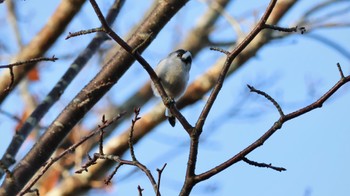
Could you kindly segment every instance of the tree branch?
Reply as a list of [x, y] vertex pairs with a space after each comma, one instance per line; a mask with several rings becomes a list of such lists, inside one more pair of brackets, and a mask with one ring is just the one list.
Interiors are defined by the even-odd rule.
[[97, 129], [81, 139], [81, 140], [64, 151], [57, 156], [53, 158], [52, 158], [45, 164], [37, 175], [29, 181], [27, 185], [20, 191], [19, 195], [23, 195], [30, 191], [31, 189], [35, 184], [45, 173], [53, 164], [69, 153], [74, 152], [76, 148], [94, 136], [98, 133], [99, 133], [105, 128], [109, 126], [113, 123], [119, 120], [125, 113], [121, 113], [109, 121], [105, 121], [103, 116], [102, 125], [99, 125]]
[[286, 171], [286, 169], [282, 167], [278, 167], [271, 165], [273, 164], [260, 163], [247, 159], [249, 158], [243, 157], [242, 160], [243, 161], [250, 165], [257, 166], [255, 167], [260, 167], [269, 168], [280, 172], [285, 171]]
[[[73, 18], [79, 11], [85, 1], [86, 0], [63, 0], [49, 20], [45, 26], [41, 30], [32, 40], [28, 45], [26, 45], [16, 57], [16, 59], [30, 59], [37, 58], [44, 55], [49, 48], [54, 44], [57, 39], [62, 33]], [[0, 93], [0, 105], [11, 91], [11, 89], [6, 91], [9, 82], [12, 76], [5, 72], [0, 76]], [[36, 64], [28, 64], [30, 65], [20, 67], [16, 67], [13, 71], [14, 77], [13, 86], [16, 86], [19, 82]]]
[[231, 158], [223, 163], [203, 173], [196, 176], [195, 179], [196, 183], [207, 179], [224, 170], [229, 167], [233, 164], [241, 160], [251, 152], [257, 148], [263, 145], [265, 141], [271, 137], [275, 132], [281, 128], [284, 123], [290, 120], [300, 116], [313, 110], [322, 107], [323, 103], [337, 91], [342, 86], [350, 81], [350, 74], [349, 76], [342, 78], [330, 89], [322, 96], [317, 100], [311, 104], [303, 108], [280, 117], [271, 127], [268, 131], [267, 131], [258, 139], [253, 143]]
[[[155, 72], [149, 64], [140, 54], [138, 50], [138, 48], [142, 46], [145, 43], [142, 43], [134, 49], [131, 47], [112, 30], [104, 18], [102, 13], [99, 8], [95, 0], [89, 0], [92, 5], [102, 25], [102, 30], [107, 34], [115, 41], [132, 56], [138, 61], [147, 72], [162, 98], [164, 104], [180, 122], [189, 134], [192, 129], [192, 127], [185, 118], [179, 111], [175, 106], [175, 104], [171, 99], [166, 93], [160, 81], [160, 80]], [[147, 39], [144, 41], [147, 42]]]
[[278, 0], [271, 0], [265, 12], [262, 17], [254, 28], [240, 44], [232, 51], [228, 55], [218, 79], [210, 95], [208, 100], [205, 105], [198, 119], [191, 135], [191, 142], [189, 156], [187, 166], [185, 181], [180, 193], [180, 195], [189, 195], [192, 189], [197, 182], [195, 175], [195, 169], [197, 160], [199, 140], [206, 119], [222, 87], [225, 78], [233, 61], [252, 41], [256, 37], [260, 31], [264, 29], [266, 22], [270, 15]]
[[[48, 111], [59, 99], [65, 90], [68, 86], [78, 74], [101, 45], [108, 38], [103, 34], [99, 33], [92, 39], [88, 45], [78, 56], [73, 62], [65, 73], [43, 100], [34, 110], [25, 121], [21, 127], [17, 130], [3, 156], [0, 161], [7, 167], [11, 167], [10, 166], [15, 163], [15, 157], [19, 149], [27, 137], [31, 132], [35, 126], [37, 126], [42, 118]], [[109, 11], [107, 17], [107, 21], [112, 24], [119, 13], [121, 7], [125, 0], [116, 0]], [[0, 178], [4, 174], [2, 170], [0, 170]]]

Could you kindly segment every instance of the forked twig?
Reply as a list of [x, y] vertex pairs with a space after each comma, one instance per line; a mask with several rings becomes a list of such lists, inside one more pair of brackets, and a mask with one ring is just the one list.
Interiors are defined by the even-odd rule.
[[[104, 159], [113, 161], [117, 163], [117, 165], [113, 172], [104, 180], [105, 184], [109, 184], [111, 181], [113, 177], [122, 165], [129, 165], [134, 166], [138, 168], [145, 173], [147, 177], [148, 177], [157, 196], [160, 196], [159, 187], [160, 182], [158, 181], [158, 185], [154, 178], [149, 169], [144, 165], [137, 160], [134, 150], [133, 145], [133, 141], [132, 143], [133, 137], [134, 127], [136, 123], [140, 118], [139, 115], [140, 109], [138, 108], [134, 110], [135, 115], [133, 120], [132, 121], [130, 134], [128, 140], [129, 144], [130, 152], [132, 159], [131, 161], [122, 159], [118, 156], [114, 155], [103, 154], [103, 149], [101, 146], [103, 146], [102, 136], [100, 136], [100, 147], [99, 153], [95, 153], [93, 157], [89, 157], [89, 160], [82, 167], [81, 165], [81, 169], [77, 170], [76, 173], [88, 172], [88, 168], [93, 165], [96, 164], [98, 159]], [[159, 179], [160, 181], [160, 173], [164, 170], [165, 166], [160, 170], [161, 171], [157, 170], [159, 175]], [[104, 129], [100, 128], [100, 134], [103, 135], [103, 130]], [[105, 121], [103, 117], [103, 122]]]
[[[19, 195], [23, 195], [27, 193], [34, 185], [46, 172], [53, 164], [69, 153], [73, 152], [76, 148], [95, 135], [101, 131], [99, 130], [107, 127], [111, 124], [120, 119], [125, 113], [120, 113], [122, 114], [119, 114], [111, 120], [109, 121], [105, 121], [103, 125], [99, 126], [98, 127], [95, 131], [92, 132], [88, 135], [82, 138], [81, 139], [81, 140], [64, 151], [59, 155], [55, 157], [50, 159], [41, 169], [39, 173], [33, 178], [29, 181], [27, 185], [23, 188], [19, 194]], [[93, 158], [89, 157], [91, 161], [91, 159]]]
[[51, 58], [45, 57], [43, 57], [35, 58], [23, 61], [20, 61], [13, 63], [5, 65], [0, 65], [0, 69], [3, 68], [8, 68], [10, 72], [11, 80], [9, 86], [4, 90], [6, 91], [10, 90], [12, 87], [14, 83], [14, 77], [13, 67], [18, 66], [29, 64], [35, 63], [43, 61], [50, 61], [54, 62], [59, 59], [57, 58], [53, 55]]

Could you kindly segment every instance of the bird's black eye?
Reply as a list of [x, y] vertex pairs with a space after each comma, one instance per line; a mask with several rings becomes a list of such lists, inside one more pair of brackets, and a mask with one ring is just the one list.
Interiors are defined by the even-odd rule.
[[179, 49], [174, 52], [177, 53], [177, 57], [181, 57], [186, 51], [182, 49]]

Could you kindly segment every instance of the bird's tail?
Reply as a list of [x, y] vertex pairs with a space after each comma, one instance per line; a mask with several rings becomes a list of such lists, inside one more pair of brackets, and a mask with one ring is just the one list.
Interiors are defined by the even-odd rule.
[[175, 115], [174, 117], [168, 108], [166, 108], [165, 115], [168, 119], [169, 122], [172, 127], [174, 127], [176, 123], [176, 120]]

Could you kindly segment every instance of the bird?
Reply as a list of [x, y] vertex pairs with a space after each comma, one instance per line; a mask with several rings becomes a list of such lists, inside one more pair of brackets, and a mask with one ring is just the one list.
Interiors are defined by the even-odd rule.
[[[191, 68], [192, 60], [192, 56], [190, 52], [183, 49], [179, 49], [173, 52], [172, 52], [165, 58], [161, 60], [155, 68], [155, 72], [159, 78], [162, 85], [166, 93], [171, 99], [175, 101], [182, 96], [186, 89], [189, 78], [189, 73]], [[165, 112], [165, 116], [168, 117], [168, 120], [172, 127], [174, 127], [176, 122], [175, 117], [171, 113], [167, 107]], [[160, 95], [154, 84], [152, 82], [151, 87], [155, 96], [160, 98]]]

